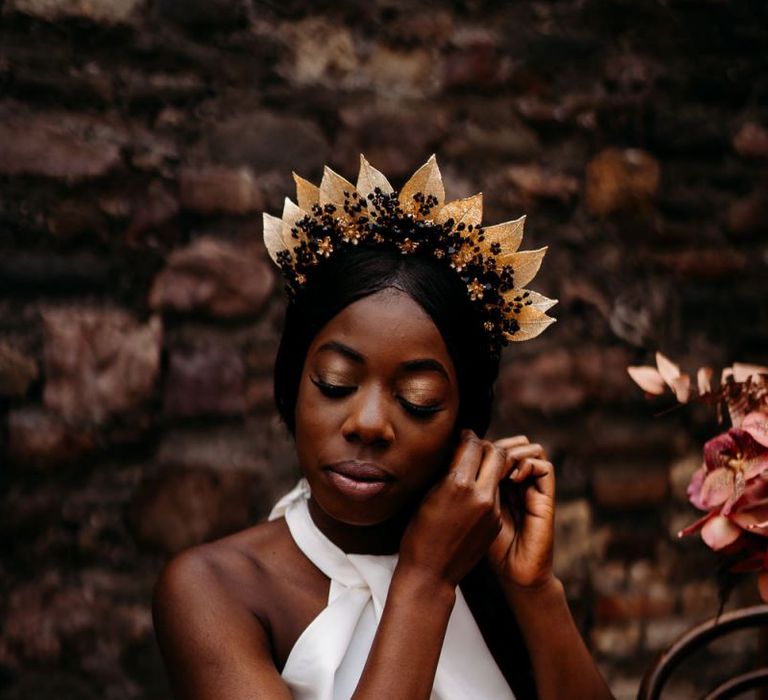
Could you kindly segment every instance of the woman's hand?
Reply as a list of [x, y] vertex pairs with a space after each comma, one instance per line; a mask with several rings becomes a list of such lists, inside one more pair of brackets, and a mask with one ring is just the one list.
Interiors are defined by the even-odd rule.
[[462, 579], [488, 551], [502, 530], [502, 513], [499, 495], [499, 484], [511, 467], [507, 449], [479, 439], [473, 432], [465, 430], [446, 476], [427, 493], [404, 533], [401, 543], [398, 568], [405, 571], [415, 571], [455, 588]]
[[520, 435], [496, 441], [494, 445], [505, 452], [505, 468], [511, 470], [508, 477], [502, 479], [499, 487], [501, 529], [488, 551], [488, 560], [499, 577], [509, 583], [522, 588], [539, 588], [553, 580], [552, 566], [555, 484], [554, 469], [540, 444], [531, 444], [525, 436]]

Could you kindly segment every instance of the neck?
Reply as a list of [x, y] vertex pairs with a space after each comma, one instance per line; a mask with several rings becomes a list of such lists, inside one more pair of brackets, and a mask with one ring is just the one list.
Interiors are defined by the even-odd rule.
[[393, 554], [399, 552], [400, 542], [404, 531], [411, 517], [411, 512], [407, 511], [385, 522], [373, 525], [352, 525], [333, 519], [310, 497], [308, 504], [310, 514], [314, 523], [327, 538], [343, 551], [348, 554], [361, 554], [382, 555]]

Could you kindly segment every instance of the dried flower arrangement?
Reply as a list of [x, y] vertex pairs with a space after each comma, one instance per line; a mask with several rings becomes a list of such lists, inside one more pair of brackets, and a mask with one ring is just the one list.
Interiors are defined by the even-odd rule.
[[698, 369], [696, 387], [692, 387], [691, 378], [663, 354], [656, 353], [656, 366], [631, 366], [627, 368], [629, 375], [649, 395], [662, 395], [668, 387], [681, 405], [693, 401], [716, 407], [719, 423], [724, 423], [724, 407], [732, 427], [704, 444], [702, 466], [692, 475], [687, 492], [691, 504], [706, 514], [679, 533], [680, 537], [699, 532], [706, 545], [724, 555], [721, 589], [724, 599], [739, 574], [756, 572], [760, 597], [768, 603], [768, 367], [737, 363], [723, 370], [719, 385], [712, 387], [713, 369], [706, 366]]

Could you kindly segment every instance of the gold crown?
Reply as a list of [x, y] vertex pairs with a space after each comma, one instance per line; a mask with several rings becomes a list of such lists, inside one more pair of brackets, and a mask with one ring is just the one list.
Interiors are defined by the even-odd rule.
[[434, 155], [415, 172], [399, 192], [394, 190], [384, 175], [372, 167], [361, 154], [359, 175], [355, 186], [326, 166], [319, 188], [293, 172], [297, 188], [297, 204], [286, 198], [281, 219], [264, 212], [264, 241], [270, 256], [281, 269], [287, 281], [289, 293], [294, 295], [306, 285], [308, 275], [327, 258], [359, 244], [395, 249], [404, 255], [425, 254], [446, 261], [466, 286], [468, 295], [483, 317], [484, 327], [494, 346], [535, 338], [556, 320], [545, 314], [557, 301], [523, 288], [537, 273], [547, 248], [520, 251], [525, 217], [491, 226], [482, 227], [482, 193], [446, 203], [443, 181]]

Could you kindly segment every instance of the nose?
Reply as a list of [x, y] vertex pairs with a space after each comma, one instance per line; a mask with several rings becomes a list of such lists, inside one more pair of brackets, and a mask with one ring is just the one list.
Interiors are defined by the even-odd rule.
[[395, 436], [390, 414], [393, 401], [384, 388], [373, 386], [365, 387], [361, 386], [349, 402], [350, 410], [342, 425], [342, 434], [348, 442], [359, 442], [363, 444], [379, 447], [387, 446], [393, 441]]

